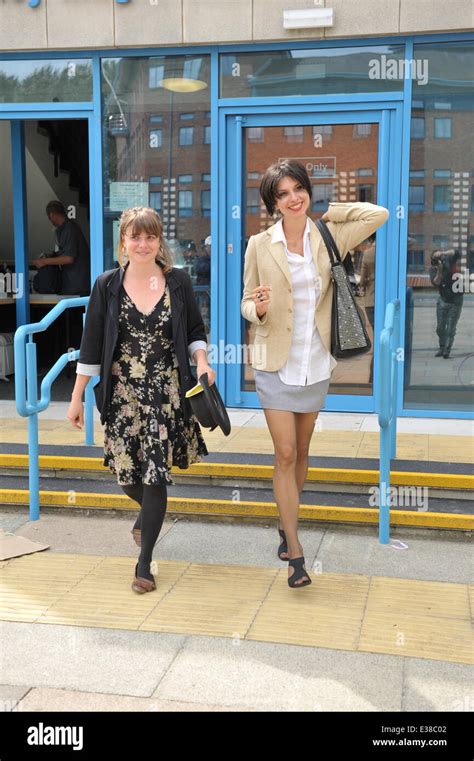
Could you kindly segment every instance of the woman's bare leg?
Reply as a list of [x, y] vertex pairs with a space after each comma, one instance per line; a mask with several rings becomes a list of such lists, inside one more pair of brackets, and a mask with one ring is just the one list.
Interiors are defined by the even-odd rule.
[[[297, 446], [295, 413], [285, 411], [265, 409], [264, 412], [275, 450], [275, 458], [273, 480], [273, 488], [275, 499], [280, 515], [280, 524], [285, 532], [288, 545], [288, 558], [295, 558], [301, 556], [302, 548], [297, 535], [299, 502], [299, 492], [296, 476]], [[302, 583], [308, 577], [303, 577], [297, 584]], [[291, 576], [294, 571], [291, 567]]]
[[308, 456], [311, 439], [319, 412], [312, 413], [295, 413], [297, 448], [296, 477], [300, 497], [307, 476], [308, 464]]

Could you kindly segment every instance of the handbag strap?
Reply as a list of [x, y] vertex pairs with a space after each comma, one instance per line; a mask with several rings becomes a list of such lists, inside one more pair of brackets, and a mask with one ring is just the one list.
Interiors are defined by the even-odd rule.
[[342, 259], [339, 251], [333, 237], [324, 221], [321, 219], [316, 220], [316, 225], [323, 239], [326, 246], [331, 263], [333, 265], [337, 262], [342, 264]]
[[351, 282], [355, 283], [355, 276], [353, 264], [351, 256], [346, 256], [342, 260], [339, 250], [329, 229], [326, 224], [322, 219], [317, 219], [316, 224], [321, 234], [328, 252], [329, 257], [332, 265], [338, 263], [342, 263]]

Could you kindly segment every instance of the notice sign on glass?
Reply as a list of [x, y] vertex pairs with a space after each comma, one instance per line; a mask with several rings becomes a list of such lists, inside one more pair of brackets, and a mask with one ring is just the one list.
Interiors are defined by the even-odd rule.
[[336, 177], [336, 156], [331, 156], [329, 157], [291, 157], [305, 166], [310, 177], [319, 178], [332, 178]]
[[140, 206], [149, 207], [149, 184], [146, 182], [110, 182], [110, 211], [122, 211], [125, 209]]

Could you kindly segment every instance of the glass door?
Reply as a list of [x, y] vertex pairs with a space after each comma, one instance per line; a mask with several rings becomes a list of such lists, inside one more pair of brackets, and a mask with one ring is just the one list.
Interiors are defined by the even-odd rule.
[[[237, 360], [226, 364], [226, 399], [229, 406], [259, 407], [249, 349], [254, 339], [255, 327], [240, 316], [244, 255], [249, 237], [263, 231], [277, 220], [268, 216], [259, 194], [259, 186], [263, 171], [280, 157], [296, 159], [306, 166], [311, 179], [312, 199], [308, 214], [314, 221], [323, 215], [330, 202], [370, 202], [389, 207], [390, 134], [395, 129], [388, 110], [296, 113], [291, 114], [268, 114], [228, 115], [226, 134], [226, 181], [227, 185], [226, 218], [226, 342], [236, 348], [233, 354]], [[387, 262], [387, 231], [382, 229], [376, 236], [361, 242], [350, 252], [357, 280], [357, 300], [365, 317], [373, 348], [370, 353], [339, 362], [333, 373], [326, 409], [353, 411], [373, 411], [378, 351], [376, 338], [382, 328], [386, 302], [395, 296], [394, 261]]]

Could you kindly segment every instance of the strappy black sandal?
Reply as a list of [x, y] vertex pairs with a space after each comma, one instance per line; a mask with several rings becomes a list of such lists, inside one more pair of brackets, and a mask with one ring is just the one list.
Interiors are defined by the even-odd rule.
[[282, 557], [282, 554], [286, 553], [287, 555], [288, 551], [288, 549], [286, 537], [284, 530], [278, 529], [279, 534], [282, 539], [282, 541], [279, 546], [277, 552], [279, 559], [285, 562], [289, 560], [286, 556], [286, 558]]
[[[305, 562], [304, 556], [294, 558], [288, 560], [289, 566], [291, 566], [295, 569], [293, 574], [288, 579], [288, 584], [290, 588], [297, 588], [306, 586], [312, 583], [312, 581], [307, 572], [304, 568]], [[294, 583], [307, 576], [306, 580], [298, 584]]]

